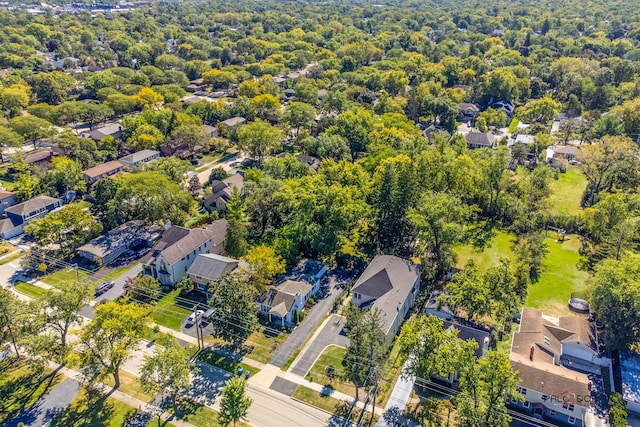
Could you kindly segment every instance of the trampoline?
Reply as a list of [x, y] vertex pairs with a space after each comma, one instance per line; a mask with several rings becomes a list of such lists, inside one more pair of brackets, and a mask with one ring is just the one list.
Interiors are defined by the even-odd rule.
[[590, 309], [590, 303], [587, 301], [581, 298], [579, 298], [573, 297], [569, 299], [568, 304], [570, 308], [571, 309], [577, 312], [584, 313], [589, 313]]

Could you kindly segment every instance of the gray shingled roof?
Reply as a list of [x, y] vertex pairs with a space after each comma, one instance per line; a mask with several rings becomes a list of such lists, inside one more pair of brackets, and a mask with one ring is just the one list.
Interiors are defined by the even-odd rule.
[[312, 286], [309, 283], [301, 281], [286, 280], [278, 285], [271, 288], [260, 297], [258, 298], [258, 302], [271, 307], [270, 312], [277, 314], [282, 317], [291, 310], [296, 295], [306, 295], [312, 290]]
[[108, 173], [122, 168], [123, 166], [119, 161], [110, 161], [93, 167], [83, 171], [83, 174], [91, 178], [95, 178]]
[[467, 134], [466, 133], [465, 138], [468, 144], [484, 146], [488, 147], [492, 147], [495, 139], [494, 135], [490, 133], [471, 132]]
[[129, 221], [90, 241], [76, 250], [90, 253], [104, 259], [106, 255], [115, 251], [121, 250], [123, 246], [128, 246], [138, 239], [151, 237], [151, 232], [145, 225], [144, 221], [140, 220]]
[[156, 257], [161, 254], [170, 265], [174, 264], [186, 255], [202, 245], [209, 240], [215, 240], [215, 233], [209, 230], [200, 228], [190, 229], [177, 226], [171, 226], [163, 235], [148, 254], [141, 259], [141, 263], [148, 265], [153, 262]]
[[202, 277], [210, 281], [215, 280], [227, 273], [228, 273], [236, 269], [238, 265], [238, 260], [215, 254], [199, 254], [187, 272], [188, 274]]
[[45, 207], [61, 201], [59, 199], [47, 196], [39, 196], [29, 200], [11, 207], [5, 209], [6, 212], [22, 216], [23, 215]]
[[420, 274], [419, 266], [405, 259], [389, 255], [377, 255], [371, 262], [360, 277], [352, 289], [352, 293], [359, 293], [375, 300], [367, 306], [373, 309], [378, 308], [384, 313], [383, 320], [383, 332], [388, 333], [397, 314], [397, 310], [406, 300]]
[[142, 161], [154, 155], [159, 155], [161, 152], [154, 150], [142, 150], [123, 157], [118, 160], [129, 163], [137, 163]]

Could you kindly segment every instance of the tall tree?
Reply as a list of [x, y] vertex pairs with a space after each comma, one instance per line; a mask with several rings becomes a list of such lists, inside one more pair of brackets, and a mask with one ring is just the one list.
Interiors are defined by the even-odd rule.
[[39, 139], [49, 135], [52, 127], [51, 123], [46, 120], [33, 116], [18, 116], [10, 120], [10, 127], [28, 141], [34, 144], [34, 149], [37, 148], [36, 144]]
[[284, 120], [289, 126], [295, 129], [295, 136], [296, 140], [300, 138], [300, 130], [303, 129], [310, 130], [314, 122], [316, 111], [313, 106], [303, 102], [292, 102], [285, 107]]
[[68, 282], [63, 282], [56, 287], [48, 290], [43, 299], [45, 312], [46, 324], [58, 333], [59, 337], [59, 344], [64, 351], [67, 346], [67, 337], [70, 327], [75, 324], [80, 324], [82, 320], [79, 310], [88, 304], [91, 298], [91, 293], [92, 289], [90, 284], [83, 282], [72, 281]]
[[286, 263], [280, 256], [276, 254], [274, 249], [268, 246], [260, 245], [249, 249], [245, 256], [245, 260], [248, 265], [250, 276], [250, 282], [256, 289], [258, 293], [264, 292], [269, 284], [279, 275], [285, 272]]
[[243, 126], [237, 131], [238, 143], [238, 147], [242, 150], [248, 152], [256, 161], [261, 162], [266, 155], [282, 141], [283, 135], [279, 129], [262, 120], [258, 120]]
[[191, 385], [191, 375], [197, 371], [194, 363], [190, 361], [188, 352], [174, 339], [172, 339], [163, 347], [157, 348], [153, 356], [144, 355], [144, 362], [140, 371], [140, 382], [144, 391], [148, 393], [162, 393], [169, 396], [171, 400], [174, 412], [177, 413], [178, 409], [177, 397], [181, 394], [187, 392]]
[[246, 381], [239, 377], [233, 377], [226, 382], [225, 386], [222, 390], [222, 397], [220, 403], [220, 409], [218, 417], [218, 421], [222, 426], [227, 426], [232, 422], [234, 427], [238, 421], [246, 421], [249, 409], [252, 403], [252, 399], [246, 396]]
[[148, 310], [134, 304], [122, 304], [112, 301], [96, 306], [95, 311], [95, 317], [80, 333], [78, 346], [80, 351], [80, 361], [85, 368], [84, 372], [90, 381], [101, 379], [108, 375], [113, 375], [115, 387], [119, 388], [120, 384], [119, 370], [122, 365], [130, 356], [137, 346], [140, 339], [144, 336], [147, 320]]
[[237, 345], [243, 342], [255, 329], [257, 325], [257, 305], [254, 301], [256, 294], [256, 289], [248, 280], [246, 274], [239, 273], [225, 275], [210, 284], [209, 291], [213, 296], [209, 303], [216, 311], [216, 315], [211, 318], [211, 324], [214, 336]]

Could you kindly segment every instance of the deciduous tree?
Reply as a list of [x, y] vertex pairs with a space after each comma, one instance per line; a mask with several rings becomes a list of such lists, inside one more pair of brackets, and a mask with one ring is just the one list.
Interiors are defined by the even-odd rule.
[[218, 417], [218, 422], [225, 427], [232, 423], [234, 427], [238, 421], [247, 420], [248, 411], [252, 403], [252, 399], [246, 396], [246, 382], [240, 377], [235, 377], [228, 380], [222, 390], [222, 397], [220, 403], [220, 409]]

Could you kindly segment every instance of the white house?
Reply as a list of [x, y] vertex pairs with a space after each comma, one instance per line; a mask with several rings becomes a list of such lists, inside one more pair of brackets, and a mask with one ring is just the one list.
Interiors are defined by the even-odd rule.
[[[188, 229], [172, 225], [154, 245], [149, 253], [141, 259], [144, 274], [151, 275], [164, 285], [174, 285], [187, 275], [187, 271], [198, 255], [205, 253], [221, 253], [223, 248], [221, 243], [219, 233], [209, 227], [203, 228]], [[226, 221], [221, 219], [224, 223], [226, 230]]]
[[10, 239], [23, 233], [24, 225], [33, 220], [42, 217], [51, 212], [58, 209], [62, 206], [62, 200], [47, 196], [39, 196], [34, 198], [13, 206], [5, 208], [5, 213], [7, 218], [0, 220], [0, 237], [4, 239]]
[[284, 282], [272, 287], [266, 292], [258, 298], [257, 302], [261, 313], [268, 317], [270, 322], [279, 323], [283, 326], [290, 326], [296, 323], [298, 314], [302, 311], [309, 298], [314, 294], [312, 285], [305, 281], [299, 281], [285, 280]]
[[209, 298], [209, 284], [222, 276], [234, 271], [238, 268], [238, 260], [220, 255], [211, 253], [207, 253], [198, 255], [193, 263], [188, 269], [187, 274], [194, 284], [194, 290], [205, 293]]
[[419, 266], [405, 259], [389, 255], [377, 255], [371, 262], [362, 274], [352, 289], [353, 302], [361, 308], [380, 309], [383, 315], [383, 330], [387, 340], [391, 341], [398, 331], [408, 312], [414, 305], [420, 284], [420, 270]]

